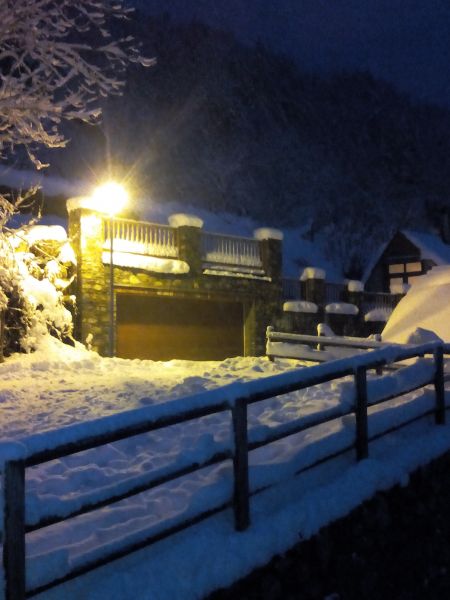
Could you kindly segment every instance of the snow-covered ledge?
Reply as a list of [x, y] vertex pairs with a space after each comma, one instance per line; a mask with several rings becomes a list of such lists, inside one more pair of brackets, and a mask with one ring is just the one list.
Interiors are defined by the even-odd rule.
[[176, 228], [187, 226], [196, 228], [201, 229], [204, 223], [200, 217], [193, 215], [185, 213], [174, 213], [168, 217], [168, 222], [171, 227]]
[[305, 313], [316, 314], [318, 311], [318, 307], [315, 303], [304, 300], [300, 300], [298, 301], [288, 301], [283, 304], [283, 311], [288, 312]]
[[[174, 259], [170, 259], [134, 254], [118, 251], [114, 251], [113, 256], [113, 262], [115, 266], [129, 268], [133, 268], [152, 272], [170, 274], [185, 274], [189, 273], [190, 269], [189, 265], [185, 261]], [[110, 252], [103, 252], [101, 261], [105, 264], [110, 264], [111, 259]]]
[[356, 280], [348, 280], [347, 284], [347, 288], [349, 292], [354, 292], [358, 293], [364, 291], [364, 286], [363, 282]]
[[371, 310], [365, 314], [364, 319], [365, 322], [387, 322], [389, 318], [392, 313], [392, 309], [388, 308], [381, 307], [377, 308]]
[[271, 228], [259, 228], [254, 230], [254, 238], [259, 241], [267, 240], [272, 239], [280, 241], [284, 240], [283, 239], [283, 232], [277, 229]]
[[306, 267], [302, 272], [300, 276], [300, 281], [305, 281], [309, 279], [316, 279], [325, 280], [326, 276], [326, 272], [323, 269], [315, 267]]
[[326, 305], [325, 310], [326, 313], [331, 314], [354, 315], [356, 315], [360, 312], [357, 306], [353, 304], [341, 302], [337, 302]]

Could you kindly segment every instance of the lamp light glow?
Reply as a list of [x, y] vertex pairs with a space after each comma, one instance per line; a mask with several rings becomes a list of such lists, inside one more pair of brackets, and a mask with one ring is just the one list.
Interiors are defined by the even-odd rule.
[[100, 212], [105, 213], [112, 216], [120, 212], [124, 207], [128, 199], [128, 194], [124, 187], [116, 182], [110, 181], [102, 185], [95, 189], [92, 195], [92, 201], [96, 210]]

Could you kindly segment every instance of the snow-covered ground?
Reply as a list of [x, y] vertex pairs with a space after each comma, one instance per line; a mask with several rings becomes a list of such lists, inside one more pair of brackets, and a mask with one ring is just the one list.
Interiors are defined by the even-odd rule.
[[[339, 417], [354, 399], [353, 380], [348, 378], [267, 400], [249, 407], [249, 438], [258, 440], [266, 430], [319, 413], [336, 412], [337, 420], [253, 451], [250, 456], [250, 483], [252, 490], [268, 484], [278, 484], [251, 499], [252, 528], [242, 533], [235, 533], [230, 509], [150, 547], [42, 594], [43, 599], [195, 599], [235, 580], [317, 530], [331, 520], [342, 516], [378, 490], [406, 480], [408, 472], [450, 448], [450, 426], [436, 427], [429, 417], [402, 431], [370, 444], [370, 459], [356, 464], [353, 451], [293, 479], [292, 474], [326, 455], [354, 443], [354, 421], [352, 417]], [[88, 430], [91, 420], [117, 414], [121, 420], [133, 409], [155, 410], [183, 398], [232, 383], [254, 380], [302, 368], [300, 363], [283, 359], [271, 363], [265, 358], [234, 358], [219, 362], [159, 362], [102, 358], [81, 348], [71, 349], [49, 338], [35, 354], [13, 356], [0, 366], [1, 438], [14, 440], [56, 430], [61, 433], [78, 423]], [[104, 492], [145, 478], [148, 473], [162, 473], [171, 466], [185, 464], [231, 445], [231, 426], [229, 413], [221, 413], [73, 455], [27, 470], [27, 522], [34, 523], [44, 514], [63, 514], [90, 498], [100, 498]], [[27, 543], [27, 565], [28, 585], [33, 587], [124, 544], [133, 541], [230, 499], [232, 492], [232, 468], [229, 461], [182, 478], [106, 508], [30, 534]], [[434, 390], [426, 389], [371, 409], [370, 432], [375, 433], [391, 425], [433, 407]], [[376, 399], [382, 390], [411, 385], [413, 375], [421, 379], [431, 376], [429, 362], [420, 360], [416, 367], [382, 381], [370, 375], [369, 398]]]
[[419, 335], [423, 342], [426, 338], [431, 339], [438, 337], [446, 342], [450, 342], [450, 266], [433, 267], [428, 273], [418, 278], [396, 307], [390, 317], [382, 335], [385, 341], [401, 343], [417, 343]]

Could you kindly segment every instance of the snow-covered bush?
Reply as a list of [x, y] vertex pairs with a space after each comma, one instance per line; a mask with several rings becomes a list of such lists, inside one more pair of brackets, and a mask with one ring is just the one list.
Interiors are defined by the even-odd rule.
[[3, 242], [7, 251], [0, 269], [0, 301], [5, 313], [5, 329], [4, 350], [5, 355], [18, 351], [30, 352], [38, 347], [41, 339], [50, 333], [65, 341], [70, 340], [72, 335], [72, 315], [65, 305], [71, 301], [67, 295], [67, 289], [75, 276], [75, 256], [62, 227], [45, 227], [39, 226], [12, 232], [3, 238]]

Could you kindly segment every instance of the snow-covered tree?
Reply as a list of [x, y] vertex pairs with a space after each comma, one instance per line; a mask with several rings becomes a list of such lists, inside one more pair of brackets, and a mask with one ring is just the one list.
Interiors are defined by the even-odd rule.
[[[67, 142], [62, 127], [64, 121], [75, 119], [95, 124], [100, 118], [99, 100], [103, 97], [121, 92], [124, 72], [130, 63], [139, 63], [147, 67], [154, 61], [142, 57], [132, 37], [117, 38], [114, 34], [115, 22], [119, 19], [127, 19], [131, 11], [119, 0], [0, 0], [0, 160], [9, 160], [24, 151], [36, 169], [46, 166], [39, 158], [39, 150], [64, 147]], [[16, 285], [20, 272], [12, 258], [13, 249], [9, 243], [7, 225], [11, 216], [27, 198], [27, 194], [12, 195], [0, 194], [0, 224], [2, 253], [0, 259], [0, 309], [5, 307], [7, 298]]]

